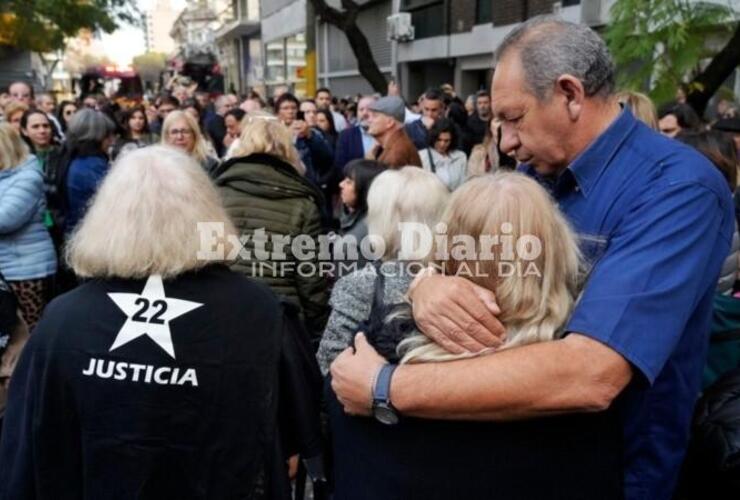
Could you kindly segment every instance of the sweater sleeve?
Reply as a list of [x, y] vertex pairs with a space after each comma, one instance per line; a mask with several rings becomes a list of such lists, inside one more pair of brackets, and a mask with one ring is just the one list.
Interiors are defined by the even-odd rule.
[[30, 168], [24, 168], [24, 171], [17, 174], [9, 180], [10, 184], [0, 197], [0, 233], [4, 234], [14, 232], [28, 222], [37, 211], [39, 201], [43, 199], [44, 193], [43, 177], [40, 171]]
[[352, 344], [353, 339], [361, 322], [368, 319], [370, 314], [374, 281], [374, 272], [367, 270], [361, 270], [350, 274], [338, 280], [332, 292], [330, 303], [332, 310], [317, 353], [317, 357], [322, 373], [326, 376], [330, 365], [341, 352]]

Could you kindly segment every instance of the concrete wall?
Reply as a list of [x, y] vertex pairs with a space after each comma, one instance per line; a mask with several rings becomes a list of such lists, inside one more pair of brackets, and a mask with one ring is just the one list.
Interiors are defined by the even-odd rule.
[[[261, 23], [261, 30], [263, 43], [268, 43], [275, 40], [284, 38], [305, 30], [306, 22], [306, 0], [300, 0], [289, 2], [285, 1], [275, 2], [275, 4], [283, 5], [282, 8], [272, 10], [273, 4], [271, 0], [262, 2], [263, 7]], [[270, 5], [270, 14], [265, 14], [265, 5]]]

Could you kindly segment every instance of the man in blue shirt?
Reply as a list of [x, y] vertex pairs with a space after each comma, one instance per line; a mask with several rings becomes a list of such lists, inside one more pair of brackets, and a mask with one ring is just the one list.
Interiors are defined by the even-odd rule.
[[[390, 373], [388, 402], [401, 414], [432, 418], [484, 420], [511, 420], [574, 411], [598, 411], [610, 407], [619, 396], [624, 428], [625, 499], [668, 500], [672, 495], [687, 443], [691, 415], [699, 390], [709, 331], [713, 292], [722, 262], [729, 250], [734, 221], [730, 192], [721, 176], [702, 155], [645, 127], [613, 99], [613, 64], [603, 41], [587, 27], [546, 18], [534, 18], [511, 32], [497, 51], [497, 65], [491, 88], [494, 115], [502, 121], [502, 150], [516, 156], [525, 172], [543, 181], [580, 236], [584, 256], [591, 269], [585, 287], [561, 340], [504, 350], [494, 355], [446, 363], [404, 365]], [[496, 318], [499, 312], [494, 295], [463, 278], [428, 275], [418, 277], [410, 291], [416, 321], [421, 330], [451, 352], [474, 352], [499, 345], [504, 328]], [[377, 400], [373, 378], [386, 362], [359, 335], [355, 352], [345, 350], [331, 366], [333, 389], [349, 414], [368, 414], [368, 401]]]

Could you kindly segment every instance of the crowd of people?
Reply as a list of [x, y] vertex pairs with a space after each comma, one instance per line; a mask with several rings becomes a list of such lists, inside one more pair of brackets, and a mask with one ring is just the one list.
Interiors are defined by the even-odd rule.
[[[302, 100], [283, 87], [268, 99], [256, 93], [212, 95], [179, 84], [151, 101], [124, 108], [101, 94], [60, 102], [20, 80], [0, 92], [0, 334], [3, 419], [0, 447], [0, 498], [287, 498], [311, 478], [316, 498], [354, 499], [461, 498], [646, 499], [697, 498], [693, 478], [716, 474], [717, 491], [739, 491], [726, 469], [740, 444], [728, 429], [718, 469], [698, 457], [717, 456], [713, 440], [692, 437], [698, 425], [735, 426], [713, 416], [739, 400], [740, 337], [709, 342], [729, 322], [740, 324], [740, 192], [738, 186], [740, 123], [737, 104], [721, 99], [705, 121], [682, 98], [657, 108], [645, 94], [616, 90], [613, 62], [602, 40], [588, 27], [539, 16], [514, 29], [499, 46], [491, 89], [460, 97], [449, 83], [406, 101], [392, 82], [387, 93], [338, 98], [327, 87]], [[400, 230], [405, 224], [430, 228], [428, 250], [404, 256], [407, 243], [418, 248], [423, 236]], [[719, 401], [702, 421], [692, 417], [701, 391]]]

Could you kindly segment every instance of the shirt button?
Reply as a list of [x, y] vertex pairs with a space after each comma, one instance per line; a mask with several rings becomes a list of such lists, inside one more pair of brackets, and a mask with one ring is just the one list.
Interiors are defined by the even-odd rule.
[[578, 186], [576, 186], [574, 190], [577, 192], [580, 192], [580, 187]]

